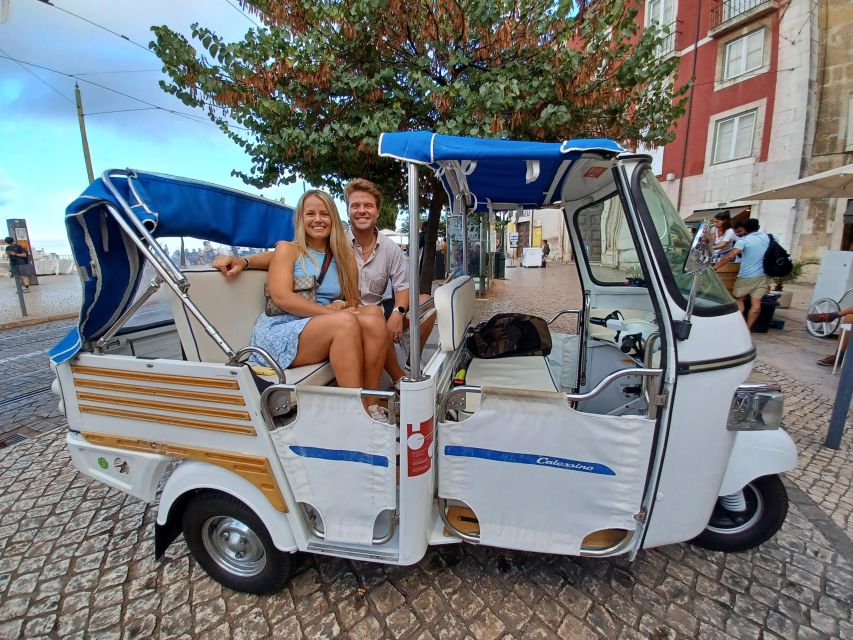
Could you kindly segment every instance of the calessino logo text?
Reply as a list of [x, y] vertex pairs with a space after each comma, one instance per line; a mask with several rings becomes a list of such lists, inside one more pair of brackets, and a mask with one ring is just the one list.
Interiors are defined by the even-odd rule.
[[536, 465], [557, 467], [566, 469], [590, 472], [595, 471], [595, 467], [591, 465], [580, 462], [550, 457], [542, 456], [536, 459]]
[[568, 459], [545, 455], [513, 452], [482, 448], [457, 445], [446, 445], [444, 449], [444, 456], [472, 458], [502, 463], [522, 464], [540, 466], [556, 469], [611, 476], [616, 476], [615, 472], [607, 465], [595, 462], [588, 462]]

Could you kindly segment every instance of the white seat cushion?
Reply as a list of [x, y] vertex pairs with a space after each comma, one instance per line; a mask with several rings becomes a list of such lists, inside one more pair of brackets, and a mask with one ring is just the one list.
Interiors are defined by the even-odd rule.
[[473, 317], [475, 292], [473, 279], [469, 276], [460, 276], [436, 289], [433, 298], [437, 316], [437, 324], [439, 333], [440, 351], [451, 352], [462, 346], [467, 329]]
[[[497, 387], [521, 390], [546, 391], [554, 392], [560, 390], [553, 378], [549, 368], [547, 358], [543, 356], [514, 356], [505, 358], [486, 359], [474, 358], [469, 365], [466, 376], [466, 384], [484, 387]], [[479, 408], [480, 400], [480, 394], [473, 393], [468, 395], [466, 402], [466, 411], [474, 411]]]

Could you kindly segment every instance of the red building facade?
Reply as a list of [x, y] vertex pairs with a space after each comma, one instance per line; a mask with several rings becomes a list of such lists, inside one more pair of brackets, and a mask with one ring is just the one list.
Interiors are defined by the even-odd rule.
[[659, 56], [679, 56], [679, 68], [675, 81], [680, 87], [692, 80], [687, 113], [675, 124], [676, 139], [655, 154], [659, 178], [684, 218], [695, 219], [712, 216], [718, 210], [729, 209], [731, 213], [759, 217], [763, 226], [790, 244], [794, 234], [793, 217], [769, 202], [746, 202], [737, 200], [766, 186], [798, 178], [808, 142], [810, 74], [814, 20], [809, 9], [810, 0], [648, 0], [641, 2], [638, 18], [644, 27], [651, 23], [667, 27], [670, 34], [661, 45]]

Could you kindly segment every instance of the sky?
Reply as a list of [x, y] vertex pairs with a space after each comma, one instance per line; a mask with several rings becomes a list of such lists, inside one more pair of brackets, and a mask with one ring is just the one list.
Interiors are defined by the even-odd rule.
[[[164, 24], [189, 37], [192, 22], [199, 22], [230, 41], [240, 40], [258, 18], [241, 13], [237, 0], [146, 0], [142, 2], [118, 2], [114, 0], [53, 0], [50, 5], [37, 0], [0, 0], [0, 171], [0, 224], [5, 237], [7, 218], [26, 218], [33, 248], [70, 255], [63, 222], [64, 209], [88, 184], [74, 96], [75, 78], [6, 59], [12, 58], [67, 74], [77, 75], [82, 95], [87, 135], [95, 177], [108, 169], [128, 167], [198, 179], [295, 203], [303, 190], [302, 182], [258, 191], [230, 174], [233, 169], [249, 171], [249, 156], [213, 125], [201, 110], [193, 110], [160, 89], [158, 81], [165, 78], [158, 57], [146, 48], [153, 37], [149, 27]], [[132, 97], [193, 117], [188, 119], [162, 110], [153, 110]], [[86, 20], [119, 34], [114, 35]]]

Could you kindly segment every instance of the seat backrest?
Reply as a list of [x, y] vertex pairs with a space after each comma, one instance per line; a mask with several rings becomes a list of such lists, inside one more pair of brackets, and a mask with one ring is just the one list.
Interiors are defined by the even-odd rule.
[[440, 346], [440, 350], [447, 352], [454, 351], [463, 344], [466, 331], [473, 317], [475, 293], [474, 280], [469, 276], [459, 276], [450, 282], [439, 287], [433, 295], [436, 312]]
[[[251, 335], [256, 321], [264, 306], [264, 287], [267, 277], [267, 271], [245, 271], [232, 278], [227, 278], [216, 270], [211, 269], [200, 271], [186, 271], [184, 274], [190, 284], [188, 296], [207, 319], [235, 351], [250, 344]], [[171, 295], [170, 300], [177, 330], [188, 361], [224, 362], [226, 358], [224, 353], [209, 336], [202, 326], [187, 310], [176, 295]]]

